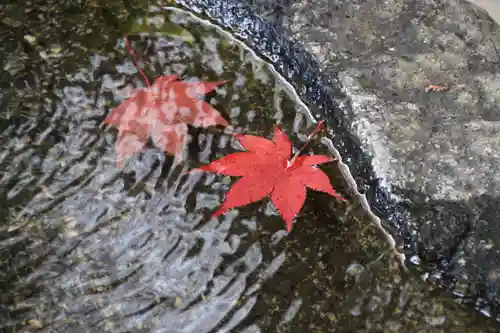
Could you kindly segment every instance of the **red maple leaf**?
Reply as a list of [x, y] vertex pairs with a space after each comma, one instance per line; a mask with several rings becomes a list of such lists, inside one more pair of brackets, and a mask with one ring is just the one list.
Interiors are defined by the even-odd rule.
[[230, 154], [195, 170], [207, 171], [225, 175], [242, 177], [229, 190], [223, 203], [212, 216], [218, 216], [233, 208], [258, 201], [268, 196], [286, 223], [288, 232], [292, 230], [292, 221], [303, 205], [306, 197], [306, 187], [318, 191], [325, 192], [340, 200], [345, 200], [333, 188], [327, 175], [315, 166], [333, 160], [327, 155], [308, 155], [296, 156], [290, 160], [291, 154], [291, 144], [286, 134], [276, 127], [273, 140], [251, 135], [234, 135], [246, 151]]
[[112, 111], [103, 122], [119, 128], [119, 132], [115, 147], [117, 152], [117, 165], [120, 166], [123, 160], [131, 156], [143, 148], [150, 137], [155, 145], [163, 150], [181, 159], [186, 141], [188, 124], [197, 127], [205, 127], [217, 125], [229, 126], [229, 123], [210, 104], [198, 98], [212, 91], [218, 86], [228, 81], [204, 82], [194, 82], [178, 81], [176, 75], [158, 77], [152, 86], [144, 89], [137, 89], [135, 93]]

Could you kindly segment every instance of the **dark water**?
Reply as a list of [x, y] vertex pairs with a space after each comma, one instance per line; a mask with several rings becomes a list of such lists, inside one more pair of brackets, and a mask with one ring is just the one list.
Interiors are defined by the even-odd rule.
[[[14, 4], [1, 6], [0, 87], [0, 170], [0, 328], [6, 332], [247, 332], [451, 332], [458, 329], [467, 332], [494, 332], [498, 327], [403, 268], [386, 236], [373, 222], [372, 216], [358, 204], [334, 163], [325, 167], [335, 187], [347, 197], [347, 203], [340, 203], [327, 196], [310, 192], [291, 234], [285, 232], [284, 223], [267, 200], [237, 209], [217, 218], [210, 218], [234, 179], [199, 173], [184, 175], [185, 171], [238, 149], [228, 136], [215, 131], [192, 128], [188, 160], [180, 164], [151, 145], [130, 159], [122, 169], [116, 168], [114, 146], [117, 131], [101, 126], [106, 114], [121, 102], [129, 89], [144, 86], [124, 46], [123, 32], [138, 28], [133, 23], [147, 18], [152, 27], [129, 37], [150, 80], [160, 75], [179, 74], [183, 79], [231, 80], [206, 98], [239, 131], [270, 137], [274, 124], [283, 128], [298, 148], [314, 124], [308, 109], [278, 74], [245, 46], [217, 28], [186, 13], [172, 10], [152, 13], [140, 1], [125, 6], [113, 1], [103, 4], [90, 1], [82, 7], [54, 2], [32, 3], [23, 8]], [[331, 153], [326, 142], [317, 139], [310, 146], [315, 153]]]

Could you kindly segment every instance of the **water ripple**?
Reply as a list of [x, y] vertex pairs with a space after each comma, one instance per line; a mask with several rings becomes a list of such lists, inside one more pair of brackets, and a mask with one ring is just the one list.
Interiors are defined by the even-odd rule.
[[[172, 158], [149, 146], [128, 162], [122, 170], [116, 168], [114, 146], [116, 131], [101, 127], [106, 113], [124, 99], [126, 89], [140, 84], [136, 71], [126, 54], [89, 55], [77, 60], [75, 53], [63, 52], [59, 58], [45, 59], [58, 64], [52, 71], [43, 64], [26, 74], [31, 85], [21, 88], [10, 88], [11, 96], [35, 95], [40, 99], [38, 104], [22, 104], [29, 112], [10, 117], [0, 136], [0, 166], [3, 172], [0, 182], [0, 193], [6, 214], [0, 234], [0, 256], [8, 285], [3, 290], [10, 300], [7, 320], [0, 321], [4, 329], [30, 321], [43, 332], [65, 331], [76, 332], [100, 331], [127, 332], [209, 332], [216, 328], [221, 332], [229, 332], [241, 323], [257, 302], [257, 294], [265, 280], [273, 276], [286, 259], [282, 250], [264, 259], [264, 252], [279, 244], [284, 232], [271, 232], [269, 246], [255, 230], [255, 224], [270, 215], [281, 230], [281, 222], [275, 213], [253, 211], [255, 207], [242, 211], [235, 210], [217, 218], [208, 217], [219, 205], [231, 179], [199, 173], [186, 174], [192, 163], [204, 163], [233, 149], [233, 143], [226, 137], [209, 133], [193, 134], [199, 149], [189, 164], [173, 165]], [[192, 45], [173, 43], [164, 38], [138, 38], [134, 42], [150, 68], [161, 69], [156, 75], [174, 73], [211, 80], [221, 76], [234, 79], [235, 85], [221, 88], [215, 106], [223, 111], [238, 108], [239, 112], [230, 117], [242, 129], [253, 131], [262, 127], [266, 117], [292, 124], [285, 117], [296, 118], [302, 111], [294, 106], [293, 97], [281, 88], [272, 93], [278, 81], [263, 63], [237, 44], [218, 36], [214, 29], [200, 26], [184, 17], [186, 25], [200, 42]], [[39, 76], [59, 82], [49, 93]], [[255, 122], [248, 122], [247, 114], [256, 111]], [[79, 64], [73, 72], [62, 69], [75, 67], [73, 61]], [[259, 77], [259, 83], [252, 83], [252, 77]]]

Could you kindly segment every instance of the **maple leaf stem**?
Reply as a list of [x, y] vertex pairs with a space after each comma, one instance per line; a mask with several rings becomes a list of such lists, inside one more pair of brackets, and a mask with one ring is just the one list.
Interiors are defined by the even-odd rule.
[[138, 58], [136, 52], [134, 51], [128, 38], [128, 34], [125, 34], [125, 41], [126, 47], [130, 55], [132, 56], [134, 65], [142, 76], [148, 88], [152, 88], [151, 87], [150, 83], [146, 75], [142, 69], [140, 67], [138, 63]]
[[288, 165], [292, 165], [293, 163], [296, 159], [304, 150], [309, 144], [314, 137], [324, 128], [324, 120], [321, 120], [316, 126], [314, 131], [307, 137], [307, 140], [305, 144], [296, 152], [292, 158], [288, 163]]
[[220, 134], [225, 135], [223, 134], [230, 135], [237, 135], [242, 133], [240, 133], [234, 132], [234, 130], [231, 126], [228, 126], [223, 129], [222, 129], [215, 127], [208, 127], [204, 130], [206, 130], [206, 132], [214, 134]]

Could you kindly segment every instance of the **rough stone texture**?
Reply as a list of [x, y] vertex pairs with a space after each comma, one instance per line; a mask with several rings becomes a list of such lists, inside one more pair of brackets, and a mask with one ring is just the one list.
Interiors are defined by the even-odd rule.
[[[388, 185], [414, 189], [437, 199], [466, 199], [476, 195], [498, 193], [500, 186], [498, 167], [500, 146], [497, 106], [500, 101], [500, 74], [499, 69], [500, 28], [481, 11], [462, 1], [404, 1], [400, 0], [340, 1], [314, 0], [293, 3], [289, 8], [286, 25], [293, 36], [308, 46], [328, 72], [337, 73], [351, 99], [355, 118], [353, 128], [372, 154], [377, 174], [385, 179]], [[445, 85], [451, 89], [446, 92], [427, 93], [424, 88], [430, 84]]]
[[496, 22], [500, 24], [500, 2], [499, 2], [495, 0], [468, 0], [472, 3], [486, 10], [489, 14]]

